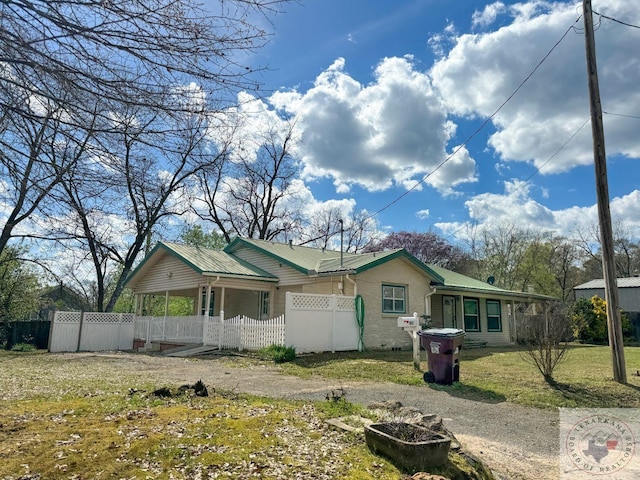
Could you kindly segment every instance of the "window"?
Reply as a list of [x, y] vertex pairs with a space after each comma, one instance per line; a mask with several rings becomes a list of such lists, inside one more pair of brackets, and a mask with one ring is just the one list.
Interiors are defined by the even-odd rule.
[[214, 316], [214, 291], [212, 288], [211, 293], [210, 302], [208, 312], [206, 307], [207, 287], [202, 287], [201, 300], [201, 315]]
[[464, 298], [464, 326], [466, 331], [480, 331], [479, 303], [477, 299], [470, 299]]
[[382, 285], [382, 313], [406, 313], [405, 298], [405, 292], [406, 288], [404, 286], [390, 285]]
[[262, 291], [260, 294], [260, 310], [261, 318], [268, 317], [269, 313], [269, 292], [267, 291]]
[[501, 318], [501, 309], [500, 302], [496, 300], [486, 300], [487, 314], [487, 331], [502, 331]]

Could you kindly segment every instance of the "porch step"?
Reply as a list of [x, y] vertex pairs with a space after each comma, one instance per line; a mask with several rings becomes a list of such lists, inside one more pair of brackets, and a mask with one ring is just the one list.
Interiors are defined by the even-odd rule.
[[463, 346], [463, 348], [468, 349], [478, 348], [482, 348], [487, 346], [487, 341], [478, 340], [470, 339], [465, 339]]
[[169, 349], [162, 351], [162, 354], [166, 356], [177, 357], [183, 357], [197, 355], [208, 352], [208, 351], [217, 350], [217, 347], [212, 346], [208, 345], [204, 345], [200, 343], [201, 344], [193, 344], [185, 345]]

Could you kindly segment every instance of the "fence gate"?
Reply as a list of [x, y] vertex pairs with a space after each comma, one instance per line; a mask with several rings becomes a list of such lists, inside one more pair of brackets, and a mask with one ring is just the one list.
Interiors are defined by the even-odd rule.
[[347, 296], [308, 294], [295, 293], [287, 292], [286, 297], [285, 316], [286, 322], [285, 345], [295, 347], [296, 352], [349, 351], [358, 349], [359, 337], [359, 331], [355, 311], [355, 297]]

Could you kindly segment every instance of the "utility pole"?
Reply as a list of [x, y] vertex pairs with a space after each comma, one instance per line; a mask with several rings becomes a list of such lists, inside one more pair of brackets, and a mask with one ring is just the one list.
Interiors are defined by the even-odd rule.
[[614, 256], [613, 240], [609, 202], [605, 144], [596, 60], [591, 0], [583, 0], [583, 11], [585, 30], [586, 55], [593, 144], [596, 182], [596, 187], [604, 279], [605, 283], [605, 298], [607, 306], [607, 322], [609, 343], [612, 353], [614, 380], [620, 383], [627, 383], [621, 320], [618, 297], [618, 292]]

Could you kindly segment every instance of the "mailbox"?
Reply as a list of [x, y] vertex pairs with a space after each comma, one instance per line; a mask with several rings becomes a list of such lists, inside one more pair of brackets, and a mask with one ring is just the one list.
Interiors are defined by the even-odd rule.
[[420, 328], [419, 321], [419, 317], [416, 315], [409, 317], [398, 317], [397, 323], [398, 327], [404, 328], [407, 329], [415, 329]]

